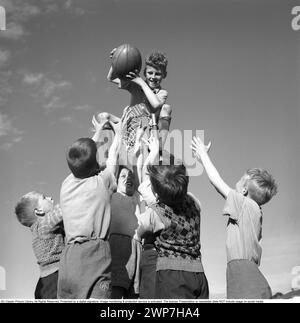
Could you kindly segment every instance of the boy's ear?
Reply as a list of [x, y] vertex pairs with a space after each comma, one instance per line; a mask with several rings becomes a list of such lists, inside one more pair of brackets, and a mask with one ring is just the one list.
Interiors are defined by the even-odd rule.
[[34, 211], [36, 216], [44, 216], [45, 214], [45, 212], [43, 210], [39, 209], [36, 208]]
[[165, 71], [163, 75], [163, 79], [165, 79], [167, 76], [167, 71]]
[[248, 195], [248, 188], [247, 187], [243, 187], [242, 192], [243, 195], [246, 196]]

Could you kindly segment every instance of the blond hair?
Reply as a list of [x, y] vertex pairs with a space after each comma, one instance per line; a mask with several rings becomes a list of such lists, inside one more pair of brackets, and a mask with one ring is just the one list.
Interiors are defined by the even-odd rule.
[[273, 196], [277, 194], [277, 185], [272, 175], [268, 171], [258, 168], [254, 168], [247, 170], [246, 174], [249, 176], [248, 183], [248, 191], [249, 197], [253, 199], [258, 205], [262, 205], [270, 201]]

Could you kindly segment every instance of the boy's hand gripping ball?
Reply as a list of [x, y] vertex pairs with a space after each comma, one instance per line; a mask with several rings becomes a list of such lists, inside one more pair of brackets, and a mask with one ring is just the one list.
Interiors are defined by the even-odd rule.
[[124, 44], [120, 46], [113, 52], [112, 59], [113, 76], [119, 78], [125, 78], [128, 73], [131, 72], [136, 71], [140, 72], [142, 65], [142, 58], [140, 53], [138, 49], [128, 44]]

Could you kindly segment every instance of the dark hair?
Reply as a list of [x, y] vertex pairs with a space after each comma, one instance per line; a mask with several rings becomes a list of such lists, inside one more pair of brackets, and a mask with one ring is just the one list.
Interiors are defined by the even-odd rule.
[[72, 144], [67, 153], [67, 162], [70, 169], [74, 176], [78, 178], [85, 178], [90, 177], [98, 173], [100, 169], [99, 165], [96, 158], [97, 150], [96, 143], [90, 138], [80, 138]]
[[254, 168], [247, 170], [246, 174], [249, 176], [248, 189], [248, 193], [251, 198], [256, 201], [258, 205], [262, 205], [268, 202], [277, 192], [277, 185], [274, 179], [271, 174], [267, 171], [259, 168]]
[[189, 181], [189, 178], [186, 174], [186, 167], [182, 164], [180, 165], [150, 165], [147, 167], [153, 192], [157, 194], [159, 201], [171, 207], [176, 206], [183, 202], [187, 194], [187, 189]]
[[163, 53], [158, 52], [154, 52], [147, 56], [145, 62], [144, 76], [147, 66], [151, 66], [162, 71], [164, 77], [166, 77], [167, 73], [167, 69], [168, 61], [166, 55]]
[[121, 173], [121, 172], [123, 169], [127, 169], [129, 172], [133, 173], [132, 169], [130, 167], [123, 165], [119, 165], [117, 174], [116, 178], [118, 183], [119, 179], [119, 177]]

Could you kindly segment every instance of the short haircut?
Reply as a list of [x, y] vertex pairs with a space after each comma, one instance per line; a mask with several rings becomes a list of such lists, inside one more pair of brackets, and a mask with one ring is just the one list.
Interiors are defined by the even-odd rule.
[[67, 162], [70, 169], [74, 176], [78, 178], [85, 178], [90, 177], [98, 173], [100, 169], [96, 156], [97, 154], [97, 147], [95, 142], [90, 138], [80, 138], [72, 144], [67, 153]]
[[116, 178], [118, 182], [118, 179], [122, 170], [124, 169], [128, 169], [127, 170], [133, 173], [132, 169], [128, 166], [124, 165], [119, 165], [117, 174]]
[[253, 168], [248, 170], [247, 170], [246, 174], [250, 177], [248, 180], [248, 193], [251, 198], [256, 201], [258, 205], [262, 205], [268, 202], [277, 192], [277, 185], [274, 179], [271, 174], [267, 171], [259, 168]]
[[164, 78], [167, 74], [167, 68], [168, 62], [167, 58], [165, 54], [160, 52], [154, 52], [147, 56], [145, 62], [145, 66], [144, 75], [146, 70], [147, 65], [161, 70], [164, 75]]
[[40, 193], [33, 191], [28, 193], [21, 197], [15, 208], [15, 213], [20, 223], [25, 226], [28, 227], [32, 226], [32, 225], [37, 219], [36, 215], [35, 214], [35, 209], [37, 208], [38, 204], [38, 200]]
[[182, 164], [180, 165], [148, 165], [147, 169], [150, 177], [150, 180], [153, 192], [158, 195], [158, 200], [163, 203], [171, 207], [177, 206], [182, 203], [185, 198], [187, 194], [187, 190], [189, 181], [189, 178], [186, 174], [186, 167]]

